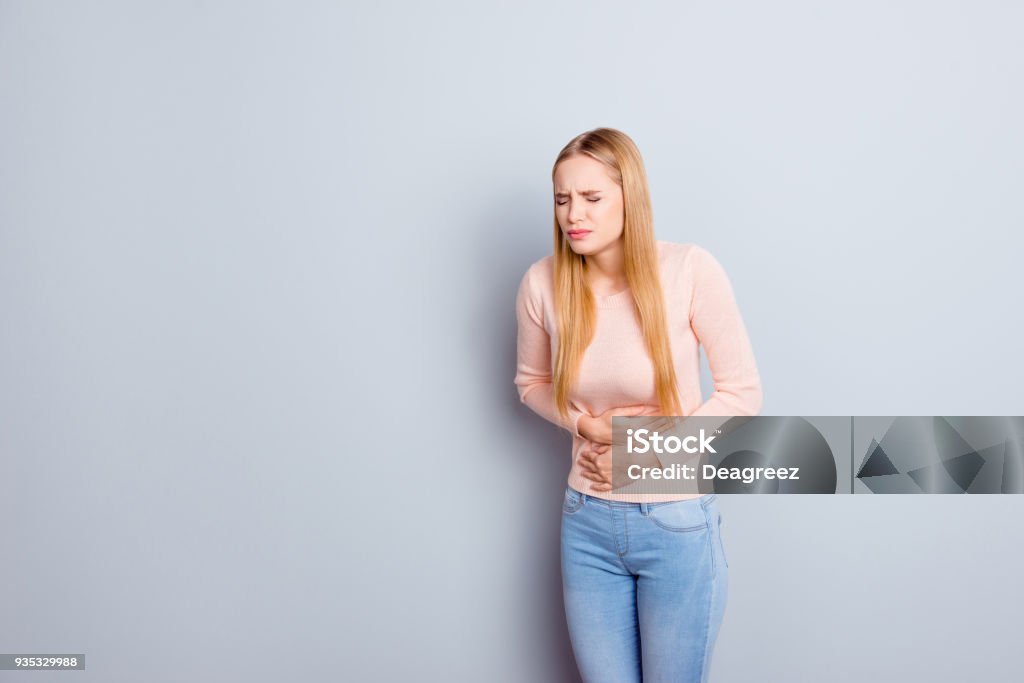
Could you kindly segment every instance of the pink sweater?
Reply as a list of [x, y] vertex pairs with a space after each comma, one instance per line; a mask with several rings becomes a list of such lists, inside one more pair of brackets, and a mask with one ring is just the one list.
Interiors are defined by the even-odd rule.
[[[576, 423], [584, 412], [595, 416], [612, 407], [644, 404], [657, 405], [653, 368], [632, 310], [633, 301], [630, 289], [610, 296], [596, 296], [598, 317], [594, 338], [582, 357], [578, 381], [570, 393], [569, 420], [563, 420], [554, 405], [551, 372], [557, 332], [553, 302], [553, 255], [549, 255], [532, 264], [523, 277], [515, 300], [518, 324], [516, 384], [521, 401], [541, 416], [573, 434], [572, 465], [567, 479], [570, 487], [596, 497], [627, 502], [659, 502], [694, 498], [700, 494], [628, 494], [591, 491], [591, 481], [582, 476], [576, 458], [586, 440], [577, 432]], [[696, 244], [681, 244], [657, 240], [662, 287], [665, 295], [667, 320], [683, 416], [733, 416], [758, 414], [762, 404], [762, 389], [754, 355], [726, 273], [711, 253]], [[704, 402], [699, 384], [699, 346], [703, 344], [716, 390]]]

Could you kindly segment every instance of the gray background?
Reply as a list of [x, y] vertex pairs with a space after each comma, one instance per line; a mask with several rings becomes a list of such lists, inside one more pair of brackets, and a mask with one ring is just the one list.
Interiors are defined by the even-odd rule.
[[[0, 11], [0, 652], [86, 652], [86, 672], [34, 674], [34, 681], [347, 680], [576, 681], [561, 604], [557, 538], [570, 441], [519, 403], [514, 386], [515, 289], [528, 264], [551, 251], [550, 166], [559, 148], [578, 132], [604, 124], [627, 131], [645, 154], [660, 239], [702, 244], [720, 260], [732, 279], [763, 375], [766, 415], [1024, 415], [1019, 272], [1022, 242], [1023, 8], [1012, 2], [877, 2], [497, 3], [3, 2]], [[713, 681], [1008, 680], [1018, 675], [1024, 501], [1018, 496], [730, 497], [721, 501], [732, 593], [714, 660]]]

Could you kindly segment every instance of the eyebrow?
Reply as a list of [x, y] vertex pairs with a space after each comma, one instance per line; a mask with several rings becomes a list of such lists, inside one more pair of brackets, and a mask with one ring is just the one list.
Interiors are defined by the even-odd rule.
[[[601, 192], [601, 190], [595, 190], [584, 190], [579, 192], [579, 194], [586, 196], [597, 194]], [[569, 192], [556, 192], [554, 197], [564, 197], [569, 196]]]

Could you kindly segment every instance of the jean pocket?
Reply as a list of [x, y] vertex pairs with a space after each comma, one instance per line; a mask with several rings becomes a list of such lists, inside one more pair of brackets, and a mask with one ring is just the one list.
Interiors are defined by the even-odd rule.
[[563, 512], [566, 514], [575, 514], [583, 505], [583, 497], [581, 493], [567, 486], [565, 493], [563, 504]]
[[681, 501], [651, 504], [648, 516], [657, 526], [668, 531], [681, 533], [699, 531], [708, 528], [708, 521], [700, 498]]

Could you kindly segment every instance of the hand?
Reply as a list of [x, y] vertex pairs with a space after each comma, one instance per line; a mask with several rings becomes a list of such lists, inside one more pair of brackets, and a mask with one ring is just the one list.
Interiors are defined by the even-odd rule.
[[623, 407], [614, 407], [607, 410], [596, 417], [585, 414], [579, 419], [578, 428], [580, 435], [594, 444], [611, 444], [613, 439], [612, 420], [614, 416], [656, 415], [660, 414], [660, 407], [647, 404], [640, 404]]
[[577, 461], [581, 468], [581, 475], [595, 483], [590, 486], [595, 491], [605, 492], [612, 490], [612, 467], [611, 446], [603, 444], [591, 444], [587, 443], [581, 449]]

